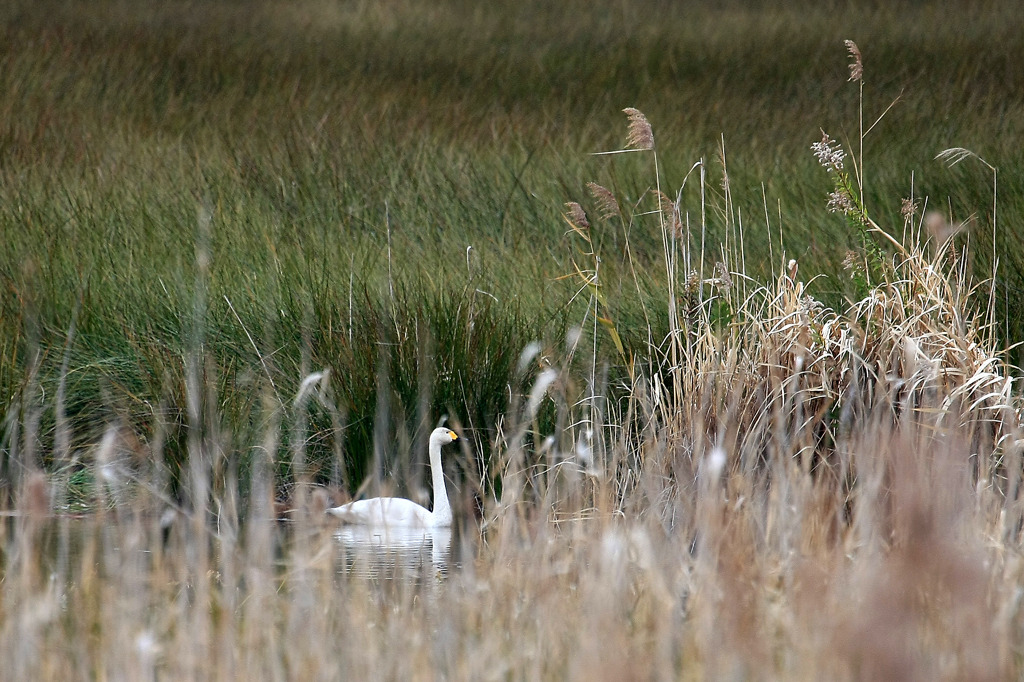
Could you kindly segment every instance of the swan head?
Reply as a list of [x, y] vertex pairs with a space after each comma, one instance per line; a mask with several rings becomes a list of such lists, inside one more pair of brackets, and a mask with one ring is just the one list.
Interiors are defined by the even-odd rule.
[[431, 432], [430, 441], [438, 443], [442, 445], [458, 440], [458, 437], [456, 433], [449, 429], [444, 427], [440, 427]]

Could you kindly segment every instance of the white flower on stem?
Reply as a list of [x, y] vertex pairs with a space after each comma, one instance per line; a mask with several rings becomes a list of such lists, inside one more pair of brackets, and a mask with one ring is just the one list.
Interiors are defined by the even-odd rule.
[[854, 213], [856, 209], [851, 199], [847, 193], [839, 190], [829, 193], [829, 200], [827, 204], [828, 211], [849, 214]]
[[844, 166], [844, 161], [846, 154], [837, 141], [832, 140], [828, 134], [823, 132], [823, 136], [821, 141], [811, 145], [811, 148], [818, 160], [821, 166], [829, 172], [838, 172], [843, 170]]

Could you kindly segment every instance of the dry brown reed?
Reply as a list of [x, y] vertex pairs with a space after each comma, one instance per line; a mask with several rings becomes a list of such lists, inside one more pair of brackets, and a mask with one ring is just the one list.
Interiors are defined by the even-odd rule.
[[627, 146], [637, 150], [654, 150], [654, 139], [652, 127], [644, 114], [635, 108], [629, 107], [622, 111], [627, 114], [629, 121], [627, 140]]
[[[584, 416], [570, 378], [555, 370], [542, 375], [498, 444], [504, 494], [486, 499], [482, 526], [464, 518], [448, 555], [438, 563], [396, 545], [376, 555], [377, 575], [360, 575], [353, 551], [320, 517], [300, 509], [287, 525], [274, 520], [270, 479], [255, 477], [244, 517], [224, 511], [243, 499], [222, 494], [208, 512], [166, 513], [167, 502], [144, 486], [85, 519], [40, 514], [39, 475], [27, 477], [16, 515], [3, 520], [3, 580], [0, 590], [0, 650], [8, 679], [651, 679], [1009, 679], [1019, 675], [1020, 614], [1020, 414], [1007, 378], [970, 331], [971, 320], [943, 301], [958, 285], [939, 274], [912, 270], [921, 260], [903, 265], [907, 278], [875, 292], [847, 319], [814, 303], [803, 284], [784, 274], [749, 300], [742, 325], [726, 333], [706, 325], [673, 335], [682, 362], [636, 378], [624, 402], [609, 406], [602, 440], [585, 467], [578, 443], [587, 436], [568, 425], [554, 436], [547, 459], [537, 460], [527, 444], [538, 406], [551, 400], [569, 425]], [[278, 450], [272, 431], [262, 448]]]
[[590, 225], [585, 212], [578, 202], [566, 202], [566, 208], [565, 219], [570, 225], [574, 229], [578, 231], [588, 229]]
[[618, 202], [613, 193], [608, 189], [594, 182], [588, 182], [587, 185], [588, 190], [597, 203], [602, 218], [607, 219], [620, 215], [620, 208]]
[[858, 47], [854, 41], [850, 40], [845, 40], [844, 42], [850, 57], [853, 61], [849, 64], [850, 74], [849, 81], [862, 81], [864, 72], [862, 55]]

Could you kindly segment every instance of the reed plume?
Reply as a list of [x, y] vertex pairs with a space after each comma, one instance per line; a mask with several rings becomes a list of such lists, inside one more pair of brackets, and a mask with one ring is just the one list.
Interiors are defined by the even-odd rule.
[[599, 211], [599, 216], [603, 219], [607, 219], [619, 215], [620, 209], [618, 202], [612, 192], [606, 188], [594, 182], [588, 182], [587, 187], [591, 195], [597, 203]]
[[851, 40], [844, 41], [850, 57], [853, 61], [849, 64], [850, 74], [849, 81], [863, 81], [863, 62], [861, 53], [855, 42]]
[[643, 113], [636, 109], [630, 107], [622, 110], [628, 115], [629, 123], [627, 141], [627, 146], [639, 150], [654, 150], [654, 138], [652, 128], [649, 122]]

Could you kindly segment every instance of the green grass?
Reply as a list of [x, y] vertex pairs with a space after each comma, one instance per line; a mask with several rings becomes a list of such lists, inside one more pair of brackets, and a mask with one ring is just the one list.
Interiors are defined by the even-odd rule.
[[[866, 115], [870, 121], [899, 95], [899, 102], [865, 140], [866, 200], [880, 224], [898, 225], [899, 199], [911, 192], [958, 219], [977, 215], [968, 247], [978, 274], [990, 272], [991, 182], [978, 163], [947, 169], [932, 157], [949, 146], [967, 146], [999, 168], [998, 305], [1004, 344], [1022, 338], [1020, 221], [1022, 85], [1016, 66], [1024, 55], [1021, 21], [1012, 2], [940, 7], [901, 3], [859, 10], [843, 4], [731, 6], [649, 3], [635, 8], [509, 3], [482, 9], [472, 4], [368, 4], [106, 3], [10, 3], [3, 9], [0, 81], [0, 231], [3, 235], [0, 395], [16, 406], [35, 352], [42, 353], [38, 378], [52, 395], [74, 315], [67, 391], [68, 415], [85, 441], [111, 413], [152, 434], [159, 411], [172, 426], [184, 424], [184, 358], [192, 347], [197, 293], [203, 292], [203, 343], [219, 405], [233, 429], [252, 420], [259, 386], [268, 376], [286, 403], [304, 372], [330, 366], [355, 439], [350, 453], [365, 460], [371, 439], [380, 348], [395, 349], [387, 361], [399, 411], [414, 410], [423, 361], [440, 366], [428, 413], [450, 412], [475, 423], [482, 444], [493, 440], [510, 362], [531, 339], [558, 347], [568, 327], [583, 320], [583, 299], [570, 305], [574, 249], [560, 215], [564, 200], [585, 200], [584, 180], [593, 179], [617, 191], [624, 206], [639, 199], [653, 182], [645, 159], [589, 156], [623, 145], [621, 107], [638, 106], [655, 125], [664, 189], [673, 195], [693, 162], [708, 161], [707, 253], [743, 231], [742, 267], [760, 281], [776, 271], [794, 256], [825, 302], [840, 308], [853, 290], [838, 264], [860, 238], [823, 206], [829, 182], [807, 149], [823, 128], [841, 139], [856, 138], [857, 89], [846, 81], [842, 38], [857, 39], [866, 58]], [[622, 225], [594, 231], [606, 296], [633, 352], [646, 344], [641, 304], [661, 299], [665, 283], [656, 224], [648, 219], [628, 232], [642, 296], [627, 266]], [[209, 273], [198, 273], [199, 212], [209, 214]], [[691, 182], [681, 201], [693, 224], [700, 223], [700, 199]], [[431, 336], [442, 356], [418, 357], [416, 344]], [[721, 192], [723, 137], [731, 195]]]

